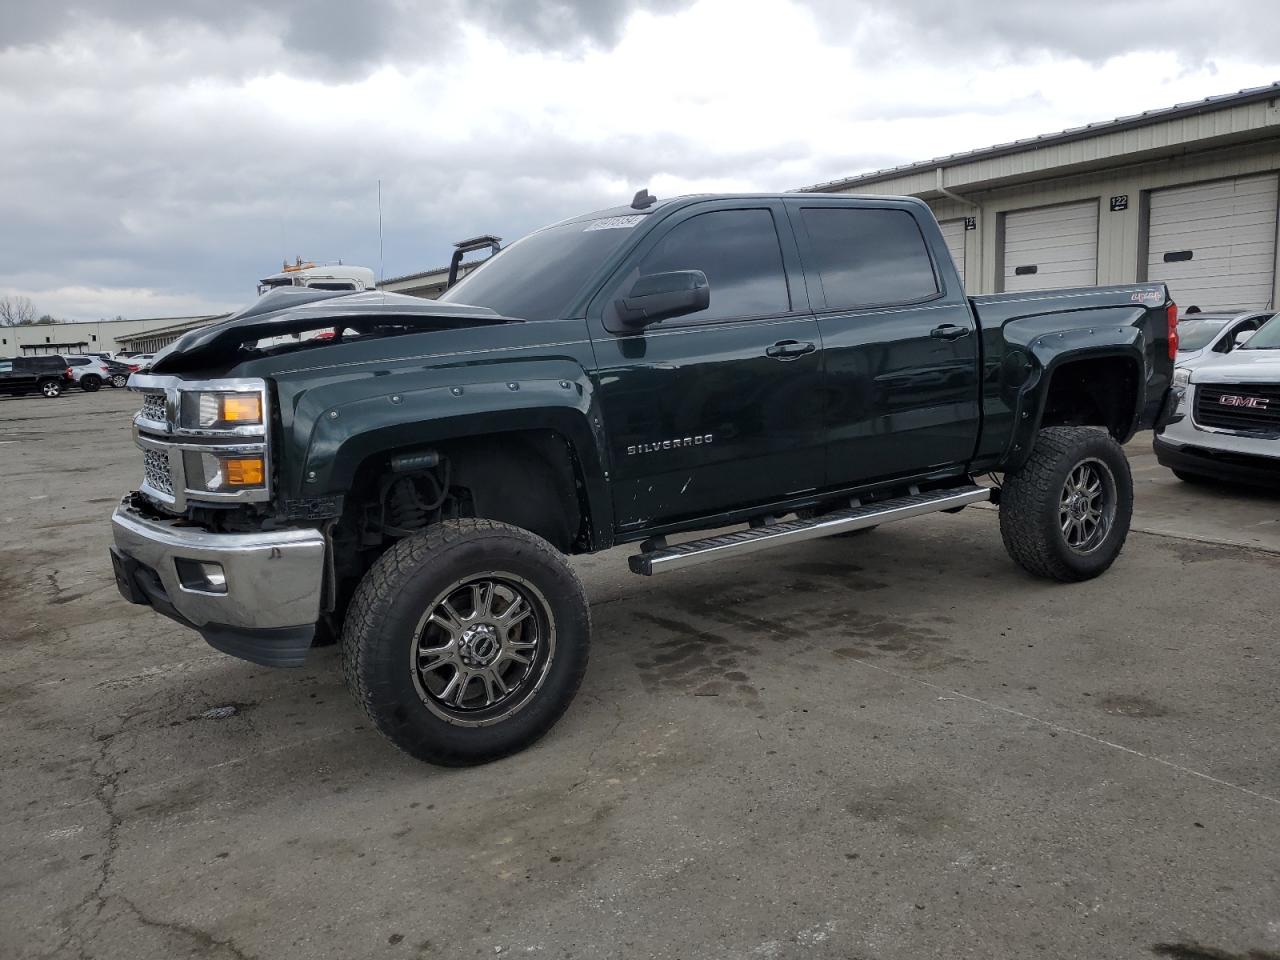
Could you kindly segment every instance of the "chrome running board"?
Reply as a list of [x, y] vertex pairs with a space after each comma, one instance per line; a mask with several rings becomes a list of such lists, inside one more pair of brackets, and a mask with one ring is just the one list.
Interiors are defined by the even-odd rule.
[[814, 518], [784, 521], [670, 546], [662, 546], [628, 557], [631, 572], [648, 576], [717, 560], [736, 557], [775, 547], [857, 530], [890, 522], [947, 510], [956, 510], [973, 503], [991, 501], [993, 492], [991, 488], [969, 485], [962, 487], [919, 493], [837, 511]]

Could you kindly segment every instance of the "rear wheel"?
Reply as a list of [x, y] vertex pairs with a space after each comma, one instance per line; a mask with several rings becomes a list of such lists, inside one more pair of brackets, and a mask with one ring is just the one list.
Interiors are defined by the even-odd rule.
[[585, 673], [589, 646], [589, 610], [581, 584], [563, 556], [542, 539], [525, 530], [490, 520], [446, 520], [395, 544], [364, 576], [349, 607], [343, 631], [343, 660], [348, 686], [379, 730], [408, 755], [433, 763], [456, 766], [484, 763], [524, 749], [545, 734], [567, 709]]
[[41, 394], [46, 397], [53, 398], [60, 396], [63, 391], [63, 386], [61, 380], [48, 379], [40, 382], [38, 387]]
[[1098, 429], [1082, 427], [1053, 427], [1040, 430], [1031, 457], [1019, 471], [1005, 476], [1000, 495], [1000, 529], [1006, 549], [1019, 566], [1038, 576], [1061, 581], [1080, 581], [1099, 576], [1115, 561], [1127, 537], [1132, 511], [1132, 478], [1123, 450], [1113, 438]]
[[122, 388], [126, 386], [128, 378], [126, 374], [115, 374], [111, 376], [109, 381], [112, 387], [117, 388]]
[[102, 387], [102, 379], [96, 375], [85, 375], [80, 379], [79, 386], [86, 392], [96, 392]]

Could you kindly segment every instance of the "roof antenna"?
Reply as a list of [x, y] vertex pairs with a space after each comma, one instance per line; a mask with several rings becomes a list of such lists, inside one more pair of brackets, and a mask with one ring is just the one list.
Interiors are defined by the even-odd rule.
[[650, 194], [647, 188], [641, 188], [635, 195], [631, 203], [632, 209], [642, 210], [646, 209], [657, 202], [657, 198]]
[[377, 179], [377, 200], [378, 222], [379, 246], [379, 285], [385, 280], [383, 245], [382, 202], [381, 178]]

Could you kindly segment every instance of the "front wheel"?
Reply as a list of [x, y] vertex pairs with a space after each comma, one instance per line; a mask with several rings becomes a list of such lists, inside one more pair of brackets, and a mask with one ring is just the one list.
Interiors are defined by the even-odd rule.
[[1019, 565], [1035, 575], [1060, 581], [1080, 581], [1096, 577], [1109, 568], [1121, 551], [1129, 529], [1133, 500], [1132, 480], [1128, 463], [1121, 446], [1104, 431], [1085, 427], [1052, 427], [1039, 430], [1032, 454], [1019, 471], [1005, 476], [1000, 495], [1000, 529], [1007, 552]]
[[563, 556], [545, 541], [528, 531], [486, 519], [444, 521], [397, 543], [378, 560], [361, 581], [347, 613], [341, 642], [347, 685], [379, 730], [399, 748], [418, 759], [450, 767], [486, 763], [526, 748], [546, 733], [566, 711], [586, 671], [590, 634], [589, 609], [582, 586]]

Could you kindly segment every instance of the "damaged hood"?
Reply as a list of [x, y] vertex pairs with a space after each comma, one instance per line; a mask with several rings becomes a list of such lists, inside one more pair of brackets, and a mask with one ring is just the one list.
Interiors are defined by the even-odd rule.
[[441, 330], [469, 326], [522, 322], [499, 314], [490, 309], [378, 291], [343, 292], [296, 288], [279, 288], [268, 292], [253, 304], [216, 323], [186, 333], [155, 357], [152, 373], [167, 374], [208, 367], [233, 364], [252, 355], [252, 346], [260, 340], [342, 325], [362, 331], [393, 327], [421, 330]]

